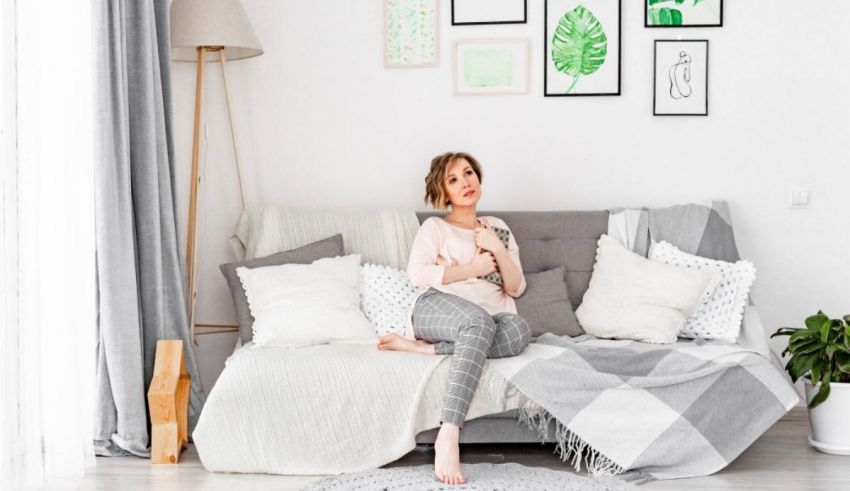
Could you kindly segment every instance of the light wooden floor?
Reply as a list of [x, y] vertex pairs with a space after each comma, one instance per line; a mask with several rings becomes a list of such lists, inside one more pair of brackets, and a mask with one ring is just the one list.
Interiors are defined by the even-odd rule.
[[[775, 425], [750, 448], [728, 467], [715, 475], [694, 479], [652, 482], [638, 488], [642, 490], [666, 489], [709, 490], [729, 489], [742, 490], [850, 490], [850, 458], [823, 454], [809, 447], [805, 439], [810, 431], [804, 410], [795, 410]], [[147, 460], [129, 457], [119, 458], [98, 458], [96, 468], [84, 479], [61, 488], [103, 490], [179, 490], [298, 489], [319, 478], [281, 476], [225, 474], [208, 472], [201, 466], [194, 448], [190, 446], [177, 465], [151, 465]], [[462, 460], [467, 463], [486, 462], [496, 463], [515, 462], [530, 466], [541, 466], [562, 470], [570, 470], [552, 452], [552, 446], [529, 445], [476, 445], [462, 447]], [[433, 453], [414, 451], [389, 466], [430, 464], [433, 460]]]

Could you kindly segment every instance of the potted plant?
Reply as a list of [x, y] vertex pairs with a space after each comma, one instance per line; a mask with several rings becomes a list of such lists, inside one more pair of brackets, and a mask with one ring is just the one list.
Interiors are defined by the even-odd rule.
[[821, 311], [805, 320], [805, 328], [794, 328], [784, 327], [777, 330], [771, 337], [789, 335], [789, 345], [782, 353], [791, 355], [785, 367], [793, 381], [803, 378], [812, 432], [808, 442], [820, 451], [833, 454], [850, 455], [850, 421], [847, 417], [850, 412], [850, 315], [846, 315], [841, 319], [831, 319]]

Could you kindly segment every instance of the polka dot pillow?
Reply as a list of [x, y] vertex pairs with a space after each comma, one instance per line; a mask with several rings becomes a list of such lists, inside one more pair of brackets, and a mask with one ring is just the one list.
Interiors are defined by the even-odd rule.
[[363, 264], [360, 268], [361, 309], [367, 318], [374, 325], [376, 334], [380, 336], [390, 333], [404, 334], [409, 308], [422, 290], [413, 286], [410, 282], [407, 272], [386, 266], [371, 264]]
[[649, 258], [658, 262], [695, 269], [716, 268], [721, 272], [721, 282], [712, 295], [687, 319], [679, 337], [713, 339], [735, 342], [739, 334], [744, 310], [747, 304], [750, 287], [755, 279], [755, 267], [751, 262], [742, 260], [733, 263], [705, 258], [683, 252], [668, 242], [664, 241], [652, 245]]

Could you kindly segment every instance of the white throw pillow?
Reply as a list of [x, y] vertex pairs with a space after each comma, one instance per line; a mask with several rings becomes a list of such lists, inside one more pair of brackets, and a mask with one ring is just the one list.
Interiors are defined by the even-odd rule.
[[744, 312], [748, 301], [748, 295], [756, 273], [754, 265], [750, 261], [740, 260], [734, 263], [710, 259], [686, 253], [665, 241], [653, 244], [650, 251], [650, 258], [655, 261], [699, 270], [707, 268], [718, 269], [721, 274], [721, 282], [708, 301], [701, 305], [695, 313], [687, 319], [684, 327], [680, 334], [681, 337], [714, 339], [735, 342], [739, 334]]
[[711, 269], [695, 270], [654, 262], [631, 251], [614, 239], [603, 234], [598, 243], [596, 261], [588, 289], [581, 304], [575, 313], [581, 325], [588, 334], [603, 338], [631, 339], [652, 343], [673, 343], [686, 320], [713, 291], [720, 279], [719, 272]]
[[407, 272], [387, 266], [371, 264], [365, 264], [360, 267], [360, 307], [366, 317], [373, 325], [376, 335], [380, 336], [391, 333], [403, 335], [408, 321], [409, 310], [414, 301], [423, 290], [412, 285]]
[[310, 264], [291, 264], [254, 268], [240, 267], [236, 269], [245, 291], [251, 313], [255, 320], [253, 327], [253, 341], [257, 347], [298, 347], [335, 342], [345, 342], [366, 343], [375, 341], [375, 335], [371, 325], [359, 308], [359, 254], [319, 259]]

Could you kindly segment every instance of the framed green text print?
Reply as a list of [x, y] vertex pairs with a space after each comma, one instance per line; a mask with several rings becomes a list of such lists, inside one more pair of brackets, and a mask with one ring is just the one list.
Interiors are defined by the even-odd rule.
[[530, 44], [528, 39], [482, 39], [478, 40], [457, 40], [454, 45], [454, 95], [492, 95], [525, 94], [529, 93], [529, 58]]

